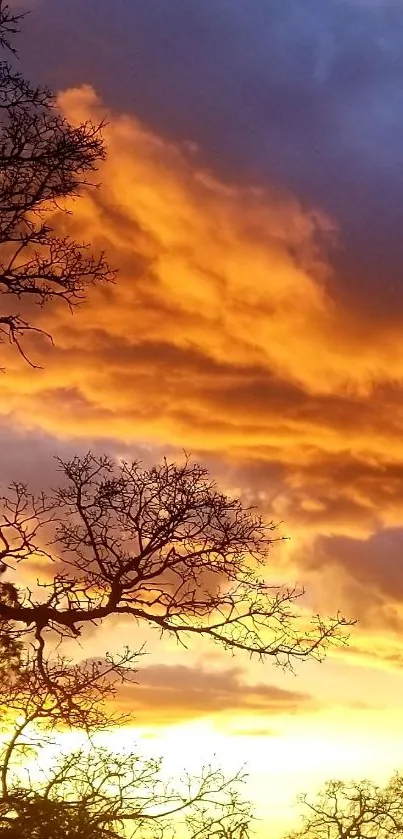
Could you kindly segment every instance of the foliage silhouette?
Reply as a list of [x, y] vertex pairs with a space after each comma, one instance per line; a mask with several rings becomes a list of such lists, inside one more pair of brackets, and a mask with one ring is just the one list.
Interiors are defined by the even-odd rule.
[[304, 809], [301, 827], [289, 835], [289, 839], [375, 839], [390, 839], [403, 834], [403, 777], [396, 772], [383, 788], [368, 780], [345, 782], [337, 780], [329, 781], [315, 799], [311, 801], [304, 795], [301, 799]]

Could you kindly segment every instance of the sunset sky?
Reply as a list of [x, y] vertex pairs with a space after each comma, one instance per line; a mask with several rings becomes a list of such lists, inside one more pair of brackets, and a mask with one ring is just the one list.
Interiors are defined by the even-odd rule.
[[316, 789], [327, 777], [387, 777], [403, 760], [403, 0], [108, 0], [34, 0], [18, 41], [23, 72], [58, 91], [60, 106], [71, 121], [108, 118], [104, 133], [109, 155], [98, 176], [102, 186], [75, 203], [73, 217], [55, 220], [78, 237], [104, 249], [120, 275], [116, 287], [93, 290], [88, 303], [72, 316], [66, 308], [44, 310], [39, 323], [54, 335], [55, 347], [38, 340], [31, 349], [42, 370], [31, 370], [16, 354], [6, 354], [7, 373], [0, 378], [0, 440], [4, 478], [28, 479], [34, 486], [54, 484], [54, 455], [64, 456], [90, 449], [150, 462], [186, 451], [209, 467], [223, 488], [254, 504], [291, 539], [270, 552], [273, 579], [304, 583], [309, 607], [326, 615], [340, 611], [359, 621], [346, 648], [334, 650], [325, 663], [300, 665], [295, 675], [240, 657], [230, 658], [208, 644], [192, 643], [187, 651], [118, 622], [84, 640], [85, 654], [109, 648], [146, 641], [149, 655], [140, 662], [139, 685], [120, 700], [134, 711], [144, 748], [163, 753], [173, 771], [213, 756], [230, 769], [245, 762], [251, 772], [246, 791], [256, 803], [260, 836], [277, 835], [294, 823], [296, 794]]

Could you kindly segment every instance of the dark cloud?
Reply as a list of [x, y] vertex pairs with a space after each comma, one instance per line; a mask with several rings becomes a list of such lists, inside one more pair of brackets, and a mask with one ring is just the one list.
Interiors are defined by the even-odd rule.
[[[348, 609], [359, 620], [358, 633], [360, 628], [377, 630], [381, 627], [400, 637], [402, 629], [403, 569], [401, 558], [403, 547], [403, 529], [399, 527], [381, 529], [368, 538], [359, 539], [342, 535], [326, 536], [319, 536], [308, 550], [301, 550], [298, 555], [298, 561], [307, 573], [314, 572], [319, 576], [323, 593], [328, 603], [336, 595], [341, 608]], [[401, 665], [401, 655], [397, 650], [382, 650], [382, 658], [394, 666]], [[354, 637], [352, 651], [354, 653]]]
[[244, 681], [241, 670], [237, 668], [217, 672], [181, 665], [164, 665], [160, 664], [142, 668], [139, 674], [137, 685], [127, 686], [120, 691], [118, 701], [123, 708], [134, 714], [136, 722], [142, 725], [162, 724], [169, 722], [200, 718], [214, 714], [228, 712], [263, 714], [269, 716], [284, 714], [292, 714], [303, 711], [311, 711], [315, 706], [312, 697], [308, 694], [261, 683], [251, 684]]
[[403, 295], [400, 275], [403, 256], [402, 222], [403, 164], [403, 7], [400, 1], [324, 0], [260, 0], [252, 6], [244, 0], [205, 1], [201, 3], [158, 0], [116, 0], [112, 8], [109, 1], [43, 0], [25, 23], [21, 41], [24, 63], [45, 81], [58, 88], [90, 82], [111, 106], [133, 113], [156, 131], [174, 139], [197, 141], [206, 164], [235, 180], [276, 181], [296, 192], [304, 201], [317, 203], [335, 217], [341, 228], [340, 248], [334, 258], [337, 269], [334, 292], [370, 308], [374, 316], [393, 317], [402, 313]]
[[11, 418], [0, 421], [0, 440], [1, 464], [0, 493], [12, 482], [25, 482], [31, 491], [36, 492], [56, 486], [60, 479], [56, 458], [67, 460], [77, 455], [82, 456], [90, 450], [95, 454], [108, 454], [134, 460], [138, 459], [147, 464], [154, 458], [160, 455], [156, 448], [153, 452], [145, 446], [132, 444], [128, 445], [106, 437], [97, 441], [92, 437], [84, 437], [69, 441], [65, 435], [58, 436], [45, 433], [29, 425], [25, 427]]
[[314, 565], [328, 566], [333, 563], [344, 569], [348, 575], [361, 586], [371, 592], [375, 590], [390, 599], [399, 601], [403, 601], [403, 565], [401, 560], [403, 548], [403, 528], [387, 528], [379, 531], [372, 536], [364, 540], [355, 539], [343, 536], [326, 537], [322, 536], [317, 539], [315, 549], [310, 556], [309, 564]]
[[292, 520], [292, 526], [301, 525], [314, 533], [345, 532], [358, 528], [369, 532], [387, 522], [395, 522], [403, 517], [403, 467], [401, 462], [389, 461], [387, 457], [382, 461], [361, 458], [342, 446], [336, 454], [330, 455], [312, 448], [305, 464], [288, 465], [269, 461], [265, 464], [262, 458], [254, 464], [243, 464], [237, 468], [238, 481], [244, 485], [253, 487], [257, 504], [262, 492], [268, 492], [269, 501], [282, 493], [287, 495], [288, 518]]

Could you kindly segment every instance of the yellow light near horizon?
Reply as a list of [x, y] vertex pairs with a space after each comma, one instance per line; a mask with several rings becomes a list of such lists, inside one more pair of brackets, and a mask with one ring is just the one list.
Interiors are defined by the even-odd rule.
[[[402, 711], [391, 712], [386, 715], [383, 710], [363, 715], [360, 724], [360, 712], [348, 712], [340, 710], [320, 716], [288, 718], [282, 722], [283, 733], [271, 735], [230, 734], [225, 732], [225, 719], [220, 726], [219, 720], [187, 723], [164, 729], [150, 728], [142, 732], [137, 729], [121, 730], [109, 734], [105, 739], [116, 750], [127, 748], [130, 741], [130, 730], [139, 751], [152, 757], [162, 756], [164, 760], [164, 772], [167, 776], [178, 777], [185, 771], [197, 772], [203, 764], [211, 763], [220, 768], [230, 777], [243, 767], [247, 775], [244, 791], [245, 797], [253, 801], [257, 817], [263, 821], [257, 824], [257, 835], [263, 834], [269, 824], [273, 835], [280, 835], [298, 824], [297, 796], [305, 791], [313, 797], [325, 781], [331, 778], [351, 779], [368, 777], [381, 784], [400, 766], [403, 749]], [[237, 718], [238, 727], [256, 724], [256, 720]]]
[[[268, 825], [272, 837], [280, 836], [298, 825], [299, 811], [296, 797], [305, 791], [312, 798], [327, 779], [333, 778], [348, 779], [368, 777], [381, 784], [400, 766], [403, 749], [403, 711], [397, 710], [364, 712], [359, 710], [334, 709], [324, 713], [277, 718], [269, 715], [261, 721], [267, 722], [268, 734], [250, 734], [256, 724], [256, 717], [227, 715], [168, 727], [122, 728], [96, 737], [95, 742], [117, 752], [131, 750], [147, 758], [163, 758], [162, 777], [180, 780], [185, 772], [198, 773], [204, 764], [221, 768], [229, 778], [242, 768], [246, 773], [244, 796], [253, 803], [257, 818], [256, 833], [258, 837], [267, 835]], [[58, 734], [56, 746], [42, 748], [40, 765], [34, 760], [24, 767], [33, 776], [46, 769], [61, 752], [78, 748], [85, 744], [85, 738], [78, 732]]]

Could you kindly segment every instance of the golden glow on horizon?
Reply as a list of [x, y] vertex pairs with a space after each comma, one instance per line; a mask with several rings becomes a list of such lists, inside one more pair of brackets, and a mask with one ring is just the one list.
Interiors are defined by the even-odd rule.
[[[393, 771], [401, 766], [403, 739], [395, 734], [402, 729], [402, 711], [387, 714], [383, 712], [373, 713], [363, 724], [358, 711], [348, 719], [343, 714], [329, 715], [309, 723], [288, 719], [280, 733], [263, 736], [234, 735], [216, 724], [206, 721], [197, 723], [176, 725], [158, 730], [132, 728], [98, 737], [96, 741], [115, 750], [138, 749], [141, 755], [164, 758], [163, 772], [166, 778], [180, 777], [185, 770], [197, 773], [203, 764], [219, 765], [229, 776], [244, 765], [248, 777], [244, 793], [254, 799], [259, 822], [256, 826], [256, 836], [267, 836], [268, 824], [273, 837], [281, 836], [285, 831], [294, 827], [299, 813], [297, 798], [302, 790], [313, 796], [325, 779], [330, 777], [345, 779], [371, 777], [380, 784], [384, 783]], [[82, 740], [79, 734], [61, 736], [56, 750], [80, 747]], [[42, 757], [42, 769], [52, 760], [54, 749], [49, 748]], [[247, 727], [251, 721], [246, 718], [239, 721]], [[373, 737], [368, 738], [368, 726], [372, 727]], [[35, 771], [35, 765], [29, 765], [30, 772]]]

